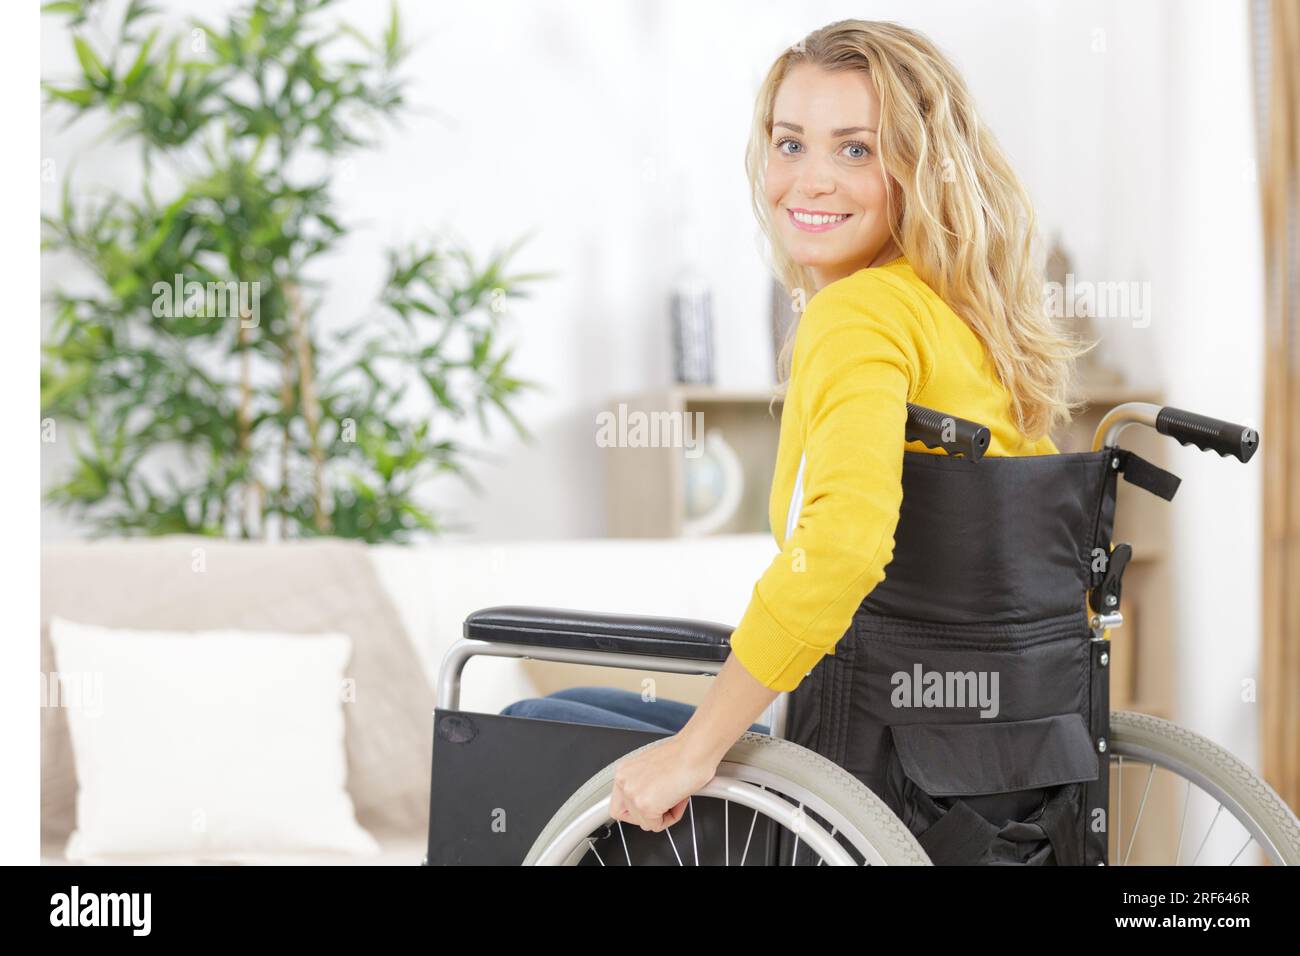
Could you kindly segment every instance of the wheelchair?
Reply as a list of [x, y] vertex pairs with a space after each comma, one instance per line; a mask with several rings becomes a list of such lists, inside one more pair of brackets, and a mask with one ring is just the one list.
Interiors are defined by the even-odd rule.
[[844, 636], [793, 691], [779, 695], [768, 710], [770, 734], [744, 733], [677, 824], [657, 834], [613, 820], [607, 815], [616, 763], [671, 734], [460, 710], [459, 695], [463, 669], [475, 656], [509, 657], [685, 674], [715, 675], [728, 655], [731, 627], [709, 621], [500, 605], [473, 612], [440, 666], [434, 733], [427, 865], [1067, 865], [1300, 863], [1300, 822], [1278, 795], [1246, 764], [1208, 739], [1158, 717], [1109, 709], [1110, 631], [1121, 626], [1121, 585], [1132, 547], [1112, 541], [1118, 477], [1170, 501], [1181, 479], [1117, 444], [1121, 431], [1134, 424], [1245, 464], [1259, 447], [1255, 430], [1170, 407], [1134, 402], [1116, 406], [1101, 419], [1089, 452], [1023, 457], [986, 456], [988, 428], [910, 404], [905, 438], [947, 454], [904, 450], [902, 505], [886, 577], [864, 598]]

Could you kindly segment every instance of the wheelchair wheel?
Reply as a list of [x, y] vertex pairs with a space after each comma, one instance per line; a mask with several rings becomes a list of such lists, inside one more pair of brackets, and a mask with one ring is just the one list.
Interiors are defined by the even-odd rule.
[[[678, 823], [657, 834], [610, 819], [608, 810], [617, 760], [595, 775], [559, 809], [531, 847], [523, 865], [783, 865], [799, 855], [825, 865], [929, 865], [931, 861], [906, 827], [873, 792], [842, 768], [818, 754], [781, 738], [746, 732], [728, 752], [710, 783], [690, 800], [688, 811]], [[656, 740], [628, 756], [662, 743]]]
[[1206, 738], [1161, 718], [1130, 712], [1112, 712], [1110, 719], [1111, 833], [1110, 862], [1114, 865], [1186, 865], [1251, 863], [1256, 860], [1245, 852], [1253, 844], [1274, 865], [1300, 865], [1300, 821], [1273, 789], [1244, 762]]

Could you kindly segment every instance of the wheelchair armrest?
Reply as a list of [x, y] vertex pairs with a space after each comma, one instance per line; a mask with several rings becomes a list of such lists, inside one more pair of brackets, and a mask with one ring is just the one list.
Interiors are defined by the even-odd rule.
[[474, 611], [464, 622], [463, 633], [466, 638], [483, 641], [657, 656], [723, 662], [729, 654], [729, 639], [734, 628], [717, 623], [688, 619], [522, 606], [495, 606]]

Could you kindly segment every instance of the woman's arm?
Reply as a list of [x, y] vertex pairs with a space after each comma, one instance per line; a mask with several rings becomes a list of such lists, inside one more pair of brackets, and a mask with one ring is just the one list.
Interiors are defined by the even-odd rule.
[[701, 760], [711, 760], [715, 767], [731, 747], [749, 728], [777, 696], [778, 692], [765, 686], [749, 673], [734, 654], [728, 657], [702, 703], [679, 733], [687, 750], [700, 756]]
[[761, 684], [778, 691], [793, 691], [824, 655], [833, 653], [862, 601], [882, 579], [892, 554], [902, 499], [902, 475], [908, 402], [923, 390], [933, 372], [937, 350], [936, 333], [930, 315], [918, 312], [878, 269], [824, 287], [808, 304], [796, 337], [791, 391], [784, 414], [798, 414], [806, 457], [802, 500], [793, 529], [755, 586], [750, 602], [730, 638], [731, 652]]

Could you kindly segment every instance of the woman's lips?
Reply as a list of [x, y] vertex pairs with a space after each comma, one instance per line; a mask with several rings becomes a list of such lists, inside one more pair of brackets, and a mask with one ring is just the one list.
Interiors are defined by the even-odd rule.
[[853, 214], [846, 214], [844, 218], [822, 224], [813, 224], [799, 221], [792, 210], [786, 208], [787, 216], [791, 224], [799, 230], [812, 233], [823, 233], [834, 229], [847, 223]]

